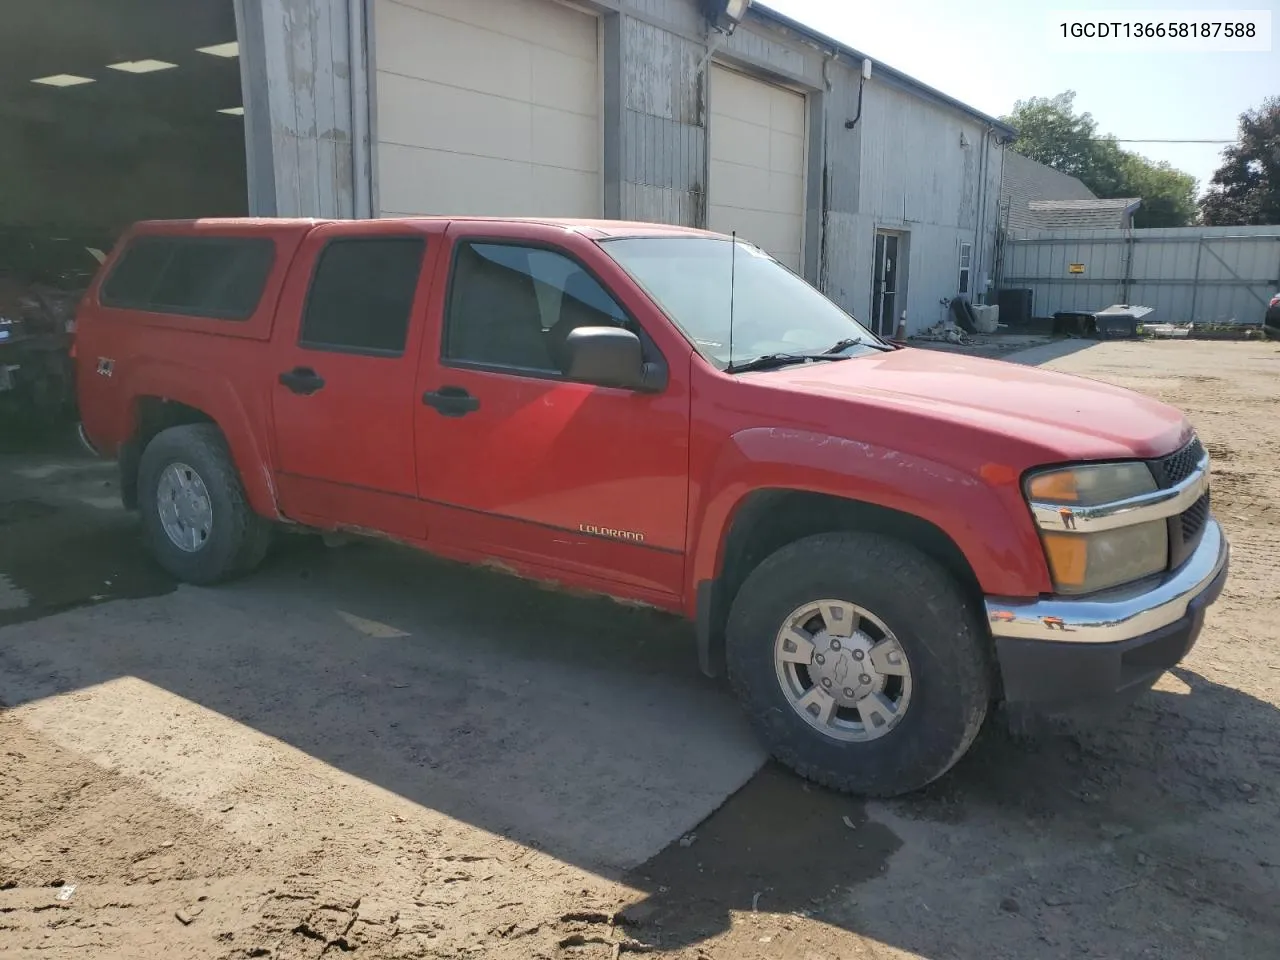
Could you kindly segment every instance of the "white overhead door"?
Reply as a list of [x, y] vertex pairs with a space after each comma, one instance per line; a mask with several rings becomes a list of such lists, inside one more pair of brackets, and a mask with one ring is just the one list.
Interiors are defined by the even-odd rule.
[[598, 18], [552, 0], [377, 0], [375, 11], [377, 84], [378, 202], [382, 215], [410, 214], [589, 217], [601, 215], [600, 155], [601, 151]]
[[801, 269], [805, 205], [806, 103], [805, 96], [715, 64], [710, 86], [710, 173], [708, 219], [709, 229], [737, 235], [756, 244], [799, 273]]

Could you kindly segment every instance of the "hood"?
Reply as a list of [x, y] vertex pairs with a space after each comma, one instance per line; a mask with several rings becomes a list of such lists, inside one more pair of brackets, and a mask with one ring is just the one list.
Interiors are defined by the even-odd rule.
[[980, 359], [919, 348], [908, 348], [835, 362], [806, 364], [761, 374], [756, 382], [768, 380], [773, 386], [816, 396], [849, 400], [906, 415], [924, 415], [934, 420], [1005, 437], [1038, 448], [1045, 459], [1071, 460], [1153, 458], [1173, 452], [1188, 440], [1193, 429], [1179, 410], [1132, 391], [1093, 380], [1003, 361]]

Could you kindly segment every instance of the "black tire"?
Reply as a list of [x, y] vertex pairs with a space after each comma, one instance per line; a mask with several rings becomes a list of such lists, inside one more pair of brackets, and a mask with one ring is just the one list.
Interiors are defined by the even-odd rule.
[[[179, 580], [198, 585], [211, 585], [250, 573], [263, 561], [271, 541], [272, 525], [252, 511], [220, 428], [212, 424], [195, 424], [171, 427], [157, 434], [142, 452], [138, 473], [138, 499], [144, 538], [151, 552], [162, 567]], [[158, 485], [163, 471], [174, 462], [187, 464], [198, 474], [208, 492], [213, 518], [208, 540], [195, 552], [186, 552], [173, 543], [162, 525], [157, 500]]]
[[965, 333], [976, 334], [977, 330], [976, 324], [967, 302], [958, 298], [951, 300], [951, 311], [956, 322]]
[[[841, 792], [890, 798], [920, 789], [945, 774], [967, 752], [985, 720], [991, 693], [988, 647], [976, 611], [952, 577], [936, 562], [906, 543], [871, 533], [841, 532], [812, 536], [778, 550], [749, 575], [733, 603], [727, 628], [727, 664], [732, 685], [774, 756], [801, 776]], [[806, 722], [787, 699], [774, 666], [775, 638], [789, 616], [803, 605], [825, 599], [850, 601], [879, 618], [896, 636], [910, 664], [913, 693], [898, 725], [877, 739], [851, 742], [829, 737]]]

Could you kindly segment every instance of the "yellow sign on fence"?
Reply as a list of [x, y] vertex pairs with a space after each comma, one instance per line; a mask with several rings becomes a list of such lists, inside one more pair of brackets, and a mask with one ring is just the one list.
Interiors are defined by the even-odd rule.
[[1081, 263], [1072, 263], [1068, 265], [1068, 272], [1071, 274], [1085, 274], [1085, 264]]

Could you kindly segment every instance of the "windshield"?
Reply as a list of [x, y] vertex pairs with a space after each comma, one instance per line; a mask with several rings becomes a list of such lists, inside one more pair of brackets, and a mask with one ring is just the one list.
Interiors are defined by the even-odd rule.
[[[686, 237], [682, 238], [633, 238], [604, 241], [600, 246], [641, 285], [706, 358], [722, 369], [740, 366], [762, 356], [822, 354], [842, 344], [841, 354], [857, 349], [851, 339], [879, 345], [879, 340], [829, 299], [764, 252], [742, 240], [735, 243], [728, 239]], [[732, 357], [729, 348], [732, 298]]]

